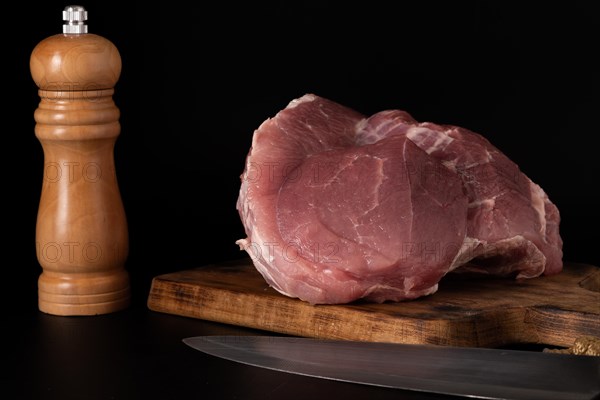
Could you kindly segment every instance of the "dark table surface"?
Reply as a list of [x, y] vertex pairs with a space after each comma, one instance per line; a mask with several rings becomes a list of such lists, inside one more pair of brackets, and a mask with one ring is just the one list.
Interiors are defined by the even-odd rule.
[[190, 399], [312, 399], [318, 398], [369, 399], [449, 399], [454, 397], [428, 394], [311, 378], [243, 365], [204, 354], [182, 343], [183, 338], [199, 335], [234, 334], [267, 334], [271, 333], [202, 320], [155, 312], [147, 308], [140, 295], [128, 309], [106, 315], [69, 317], [49, 315], [38, 311], [33, 304], [16, 312], [14, 308], [4, 316], [3, 325], [4, 333], [2, 391], [14, 399]]
[[243, 365], [213, 357], [194, 350], [182, 343], [182, 338], [198, 335], [231, 334], [264, 334], [268, 333], [239, 327], [154, 312], [138, 305], [123, 311], [106, 315], [87, 317], [60, 317], [33, 311], [29, 314], [10, 317], [13, 325], [18, 327], [18, 336], [5, 343], [9, 356], [3, 363], [8, 372], [3, 374], [3, 391], [24, 399], [187, 399], [305, 399], [318, 398], [371, 399], [407, 399], [454, 398], [449, 396], [441, 396], [325, 380], [289, 374]]
[[294, 375], [240, 364], [210, 356], [189, 347], [182, 342], [183, 338], [200, 335], [266, 335], [274, 333], [151, 311], [146, 305], [148, 287], [134, 293], [134, 301], [126, 310], [98, 316], [55, 316], [40, 312], [34, 302], [23, 303], [20, 308], [5, 302], [6, 311], [2, 324], [4, 336], [2, 368], [6, 370], [1, 374], [3, 398], [56, 400], [81, 399], [302, 399], [332, 398], [355, 399], [450, 399], [455, 397], [369, 386]]
[[[183, 338], [200, 335], [268, 335], [273, 333], [157, 312], [147, 309], [144, 299], [138, 298], [128, 309], [106, 315], [69, 317], [49, 315], [41, 312], [34, 307], [18, 312], [10, 312], [3, 318], [4, 338], [2, 368], [7, 369], [2, 374], [2, 392], [14, 399], [191, 399], [312, 399], [326, 398], [361, 399], [450, 399], [459, 397], [407, 391], [334, 381], [283, 373], [245, 365], [217, 358], [192, 349], [182, 342]], [[522, 349], [530, 352], [541, 349]]]

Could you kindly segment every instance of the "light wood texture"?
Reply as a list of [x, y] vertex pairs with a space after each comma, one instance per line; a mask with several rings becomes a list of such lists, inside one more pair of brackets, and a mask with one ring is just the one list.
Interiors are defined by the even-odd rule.
[[107, 39], [94, 34], [85, 34], [73, 35], [57, 34], [42, 40], [34, 49], [30, 58], [30, 68], [32, 77], [37, 86], [42, 90], [59, 91], [92, 90], [113, 88], [120, 77], [122, 64], [118, 49]]
[[130, 300], [129, 277], [124, 267], [128, 252], [128, 231], [125, 213], [117, 183], [113, 152], [116, 139], [120, 133], [119, 110], [111, 99], [121, 70], [121, 61], [118, 51], [110, 41], [94, 34], [68, 35], [59, 34], [48, 38], [39, 43], [32, 52], [30, 63], [32, 77], [38, 86], [41, 101], [34, 115], [36, 123], [35, 132], [44, 150], [44, 165], [41, 194], [36, 227], [36, 247], [38, 260], [43, 269], [38, 281], [38, 302], [40, 311], [57, 315], [92, 315], [109, 313], [128, 307]]
[[571, 346], [576, 338], [583, 336], [600, 336], [600, 271], [597, 267], [580, 264], [567, 264], [562, 274], [526, 280], [516, 280], [447, 275], [440, 284], [439, 291], [433, 295], [409, 302], [374, 304], [360, 302], [344, 305], [311, 305], [302, 301], [284, 296], [269, 287], [249, 261], [241, 260], [156, 276], [153, 280], [148, 299], [148, 307], [154, 311], [242, 326], [291, 335], [331, 339], [484, 347], [534, 343], [561, 346]]

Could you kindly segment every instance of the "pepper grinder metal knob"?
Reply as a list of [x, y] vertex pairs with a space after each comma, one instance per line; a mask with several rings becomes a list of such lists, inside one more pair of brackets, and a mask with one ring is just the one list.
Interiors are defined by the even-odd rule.
[[85, 21], [87, 21], [88, 16], [87, 12], [84, 7], [76, 5], [68, 6], [64, 9], [63, 13], [63, 21], [67, 21], [63, 26], [63, 34], [83, 34], [88, 33], [88, 28], [86, 23], [85, 25]]
[[82, 6], [69, 6], [63, 10], [63, 33], [44, 38], [33, 50], [30, 60], [30, 70], [41, 100], [34, 116], [36, 122], [35, 133], [43, 148], [44, 164], [41, 195], [36, 226], [36, 248], [38, 260], [43, 270], [38, 281], [38, 302], [40, 311], [57, 315], [90, 315], [110, 313], [127, 307], [130, 302], [129, 276], [125, 268], [128, 251], [128, 231], [126, 217], [116, 177], [113, 152], [116, 140], [120, 132], [120, 112], [113, 101], [112, 96], [121, 71], [121, 57], [113, 43], [103, 37], [89, 33], [86, 23], [88, 13]]

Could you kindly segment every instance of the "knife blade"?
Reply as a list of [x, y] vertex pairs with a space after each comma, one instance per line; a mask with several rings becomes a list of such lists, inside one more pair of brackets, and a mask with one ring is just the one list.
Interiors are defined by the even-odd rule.
[[197, 336], [183, 339], [184, 344], [210, 355], [253, 366], [289, 373], [332, 380], [399, 389], [484, 399], [525, 400], [562, 400], [579, 399], [590, 400], [600, 395], [600, 357], [515, 350], [406, 344], [271, 336]]

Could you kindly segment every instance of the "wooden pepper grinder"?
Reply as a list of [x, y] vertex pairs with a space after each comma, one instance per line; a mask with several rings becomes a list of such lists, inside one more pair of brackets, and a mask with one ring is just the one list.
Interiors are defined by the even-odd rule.
[[107, 39], [87, 32], [87, 12], [82, 6], [68, 6], [63, 12], [63, 34], [53, 35], [40, 42], [31, 53], [30, 66], [33, 79], [39, 88], [40, 103], [34, 115], [36, 123], [35, 133], [43, 148], [44, 156], [43, 181], [36, 228], [36, 248], [38, 260], [43, 269], [38, 281], [39, 310], [56, 315], [90, 315], [110, 313], [128, 307], [130, 300], [129, 277], [125, 267], [128, 250], [128, 231], [125, 213], [116, 178], [113, 153], [115, 142], [120, 132], [119, 111], [112, 99], [115, 85], [121, 73], [121, 59], [117, 48]]

